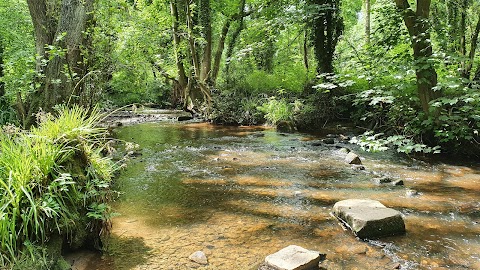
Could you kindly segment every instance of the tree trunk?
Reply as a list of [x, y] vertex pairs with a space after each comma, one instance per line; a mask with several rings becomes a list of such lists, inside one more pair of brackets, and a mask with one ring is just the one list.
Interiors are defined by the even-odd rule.
[[186, 97], [185, 93], [188, 86], [188, 78], [187, 78], [183, 62], [183, 60], [185, 57], [184, 53], [180, 49], [181, 35], [179, 31], [179, 14], [178, 9], [177, 0], [171, 0], [170, 5], [172, 20], [172, 32], [174, 44], [175, 59], [177, 68], [178, 77], [174, 83], [174, 87], [172, 97], [173, 103], [175, 104], [178, 102], [184, 103], [184, 107], [186, 107]]
[[228, 85], [230, 82], [230, 72], [231, 58], [233, 55], [233, 51], [239, 36], [241, 32], [244, 28], [244, 19], [246, 15], [245, 10], [246, 0], [241, 0], [241, 2], [239, 7], [239, 11], [240, 17], [239, 15], [238, 25], [234, 32], [233, 32], [228, 44], [227, 48], [226, 57], [227, 60], [225, 68], [225, 75], [227, 83]]
[[200, 8], [199, 12], [200, 22], [202, 37], [205, 41], [205, 45], [202, 52], [203, 54], [203, 58], [201, 63], [201, 67], [200, 80], [204, 83], [209, 83], [209, 81], [212, 63], [212, 36], [211, 15], [210, 0], [200, 0]]
[[[187, 5], [186, 16], [187, 16], [188, 40], [190, 52], [191, 60], [193, 67], [193, 81], [190, 77], [189, 83], [188, 94], [186, 96], [188, 103], [186, 107], [188, 111], [192, 111], [195, 113], [198, 106], [198, 102], [200, 95], [203, 95], [203, 100], [199, 101], [206, 101], [208, 105], [207, 106], [207, 110], [209, 109], [211, 102], [211, 92], [210, 88], [208, 84], [208, 77], [202, 78], [202, 64], [199, 60], [199, 52], [195, 38], [194, 34], [195, 28], [195, 24], [193, 18], [193, 12], [191, 9], [190, 5]], [[209, 63], [211, 62], [211, 55], [208, 57], [210, 58]], [[205, 75], [208, 76], [209, 72]], [[208, 67], [208, 71], [210, 70]], [[211, 43], [211, 37], [210, 40]]]
[[456, 0], [452, 1], [447, 1], [447, 6], [448, 12], [447, 16], [448, 26], [448, 33], [449, 41], [448, 51], [451, 53], [458, 52], [459, 50], [459, 40], [458, 35], [459, 37], [458, 24], [458, 4]]
[[467, 53], [466, 48], [466, 19], [468, 4], [468, 0], [461, 0], [461, 6], [460, 27], [460, 38], [459, 42], [460, 48], [460, 54], [463, 58], [461, 61], [460, 65], [461, 69], [461, 72], [460, 72], [462, 76], [466, 76], [466, 71], [465, 73], [467, 63], [465, 58], [466, 58]]
[[430, 9], [431, 0], [417, 0], [417, 6], [416, 13], [412, 10], [407, 0], [395, 0], [396, 6], [402, 13], [404, 21], [412, 41], [413, 52], [416, 69], [417, 90], [423, 111], [427, 115], [429, 115], [429, 102], [439, 97], [441, 92], [433, 90], [437, 83], [437, 74], [433, 64], [429, 61], [433, 53], [432, 46], [430, 39], [429, 24], [428, 22]]
[[471, 75], [471, 71], [472, 69], [475, 56], [477, 47], [478, 39], [480, 31], [480, 16], [477, 20], [476, 28], [472, 34], [468, 63], [467, 64], [464, 71], [464, 77], [468, 79], [470, 79]]
[[218, 42], [217, 49], [215, 55], [212, 74], [211, 79], [213, 85], [215, 85], [219, 73], [221, 60], [223, 53], [225, 45], [225, 41], [231, 24], [231, 18], [227, 18], [227, 20], [222, 28], [222, 31]]
[[334, 53], [338, 40], [342, 33], [344, 27], [342, 18], [340, 12], [340, 0], [310, 0], [311, 4], [317, 5], [318, 12], [313, 19], [313, 40], [315, 51], [315, 56], [318, 63], [317, 70], [318, 74], [334, 73], [333, 63]]
[[82, 49], [88, 46], [84, 37], [93, 8], [93, 0], [62, 0], [59, 6], [55, 0], [27, 0], [35, 32], [36, 48], [39, 57], [37, 61], [37, 74], [36, 82], [39, 86], [29, 98], [29, 117], [40, 109], [48, 112], [52, 111], [55, 105], [62, 104], [80, 103], [80, 97], [83, 90], [83, 78], [88, 73]]
[[365, 29], [366, 43], [369, 44], [370, 44], [371, 30], [371, 4], [370, 0], [365, 0]]
[[[55, 35], [56, 30], [58, 21], [57, 15], [59, 7], [57, 1], [45, 0], [27, 0], [29, 11], [31, 16], [34, 29], [35, 40], [36, 46], [36, 55], [42, 58], [46, 56], [45, 45], [48, 44], [53, 44], [53, 40]], [[36, 65], [36, 69], [37, 73], [42, 73], [42, 62], [37, 60]]]
[[309, 69], [308, 52], [308, 31], [306, 28], [304, 32], [303, 49], [303, 59], [304, 65], [306, 69], [307, 72], [306, 73], [307, 79], [308, 77]]
[[[240, 24], [233, 34], [227, 49], [227, 59], [232, 56], [233, 47], [238, 36], [239, 36], [240, 32], [243, 28], [243, 23], [244, 17], [248, 15], [245, 11], [246, 0], [241, 0], [239, 6], [239, 10], [237, 14], [235, 14], [228, 18], [223, 27], [218, 44], [214, 62], [212, 76], [211, 75], [212, 84], [215, 85], [218, 75], [220, 68], [220, 64], [223, 53], [225, 47], [225, 43], [227, 35], [229, 31], [231, 24], [236, 21], [239, 21]], [[229, 61], [227, 61], [227, 68], [228, 70]], [[226, 75], [228, 82], [228, 71]]]

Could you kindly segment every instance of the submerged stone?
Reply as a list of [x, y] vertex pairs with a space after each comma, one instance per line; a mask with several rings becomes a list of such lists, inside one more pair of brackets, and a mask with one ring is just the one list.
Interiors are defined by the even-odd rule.
[[310, 145], [313, 146], [321, 146], [324, 144], [320, 141], [313, 141], [315, 142], [311, 142]]
[[368, 238], [377, 238], [385, 236], [389, 236], [403, 234], [405, 233], [405, 224], [399, 211], [386, 207], [378, 201], [372, 200], [351, 199], [338, 202], [334, 205], [333, 210], [334, 215], [345, 223], [358, 237], [363, 239]]
[[404, 185], [404, 184], [403, 180], [399, 179], [395, 179], [387, 176], [383, 176], [383, 177], [374, 178], [373, 181], [375, 184], [380, 185], [385, 184], [389, 184], [395, 186], [400, 186]]
[[357, 171], [362, 171], [366, 169], [364, 165], [358, 165], [354, 164], [350, 167], [354, 170]]
[[345, 161], [349, 164], [361, 165], [362, 164], [361, 160], [359, 156], [353, 152], [349, 152], [345, 158]]
[[414, 197], [420, 195], [418, 191], [412, 189], [408, 189], [407, 191], [406, 189], [406, 197]]
[[325, 257], [325, 256], [316, 251], [311, 251], [299, 246], [291, 245], [273, 254], [269, 255], [265, 258], [265, 263], [270, 269], [279, 270], [301, 270], [318, 269], [318, 266], [321, 259]]
[[192, 253], [189, 257], [190, 260], [199, 264], [205, 265], [208, 264], [208, 260], [204, 252], [200, 251], [195, 251], [197, 252]]
[[395, 180], [387, 176], [385, 176], [383, 177], [374, 178], [373, 181], [375, 184], [379, 185], [389, 183], [391, 183]]
[[179, 116], [177, 119], [177, 121], [181, 122], [182, 121], [186, 121], [193, 120], [193, 117], [191, 116]]
[[327, 139], [323, 139], [322, 142], [325, 144], [334, 144], [335, 142], [336, 141], [332, 138], [325, 138]]

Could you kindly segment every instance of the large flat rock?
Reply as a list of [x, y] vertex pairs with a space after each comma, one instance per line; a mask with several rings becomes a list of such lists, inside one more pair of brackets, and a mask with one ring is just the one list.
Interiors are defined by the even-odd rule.
[[338, 202], [334, 205], [333, 210], [334, 215], [348, 225], [353, 232], [360, 238], [379, 238], [379, 237], [396, 235], [405, 233], [405, 224], [399, 211], [386, 207], [378, 201], [370, 200], [351, 199]]
[[315, 251], [308, 250], [299, 246], [291, 245], [275, 253], [270, 255], [265, 258], [265, 264], [271, 268], [277, 270], [303, 270], [318, 269], [319, 262], [323, 256], [319, 252]]

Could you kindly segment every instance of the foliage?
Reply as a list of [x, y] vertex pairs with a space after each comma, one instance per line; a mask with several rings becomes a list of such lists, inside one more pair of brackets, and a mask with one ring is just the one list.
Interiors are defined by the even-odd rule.
[[[210, 7], [204, 10], [206, 1], [195, 0], [188, 8], [192, 11], [193, 30], [188, 27], [185, 1], [177, 1], [179, 14], [177, 31], [180, 41], [175, 46], [170, 1], [158, 0], [96, 0], [93, 15], [95, 24], [83, 34], [91, 39], [91, 47], [82, 49], [93, 76], [86, 78], [85, 85], [94, 91], [94, 99], [101, 95], [103, 104], [118, 106], [134, 103], [155, 103], [165, 107], [181, 105], [186, 92], [179, 87], [179, 69], [178, 62], [182, 62], [189, 87], [196, 92], [202, 86], [211, 90], [213, 108], [208, 118], [217, 124], [259, 124], [266, 121], [273, 123], [286, 119], [295, 123], [299, 129], [315, 129], [332, 120], [346, 120], [373, 132], [385, 134], [385, 138], [392, 136], [404, 136], [415, 144], [431, 146], [441, 145], [443, 153], [478, 149], [478, 88], [480, 73], [480, 50], [474, 50], [476, 25], [478, 18], [479, 1], [432, 1], [429, 6], [431, 12], [408, 29], [404, 18], [393, 0], [371, 0], [370, 39], [366, 38], [366, 9], [363, 0], [342, 1], [324, 0], [293, 1], [229, 0], [209, 1]], [[6, 50], [3, 56], [5, 74], [0, 80], [6, 83], [6, 92], [1, 102], [0, 123], [17, 123], [14, 110], [17, 92], [21, 92], [23, 98], [35, 88], [35, 45], [31, 18], [25, 1], [11, 0], [0, 2], [0, 35]], [[206, 45], [210, 43], [213, 63], [219, 51], [218, 69], [214, 77], [208, 71], [204, 82], [197, 81], [193, 57], [197, 56], [202, 68]], [[432, 74], [422, 74], [429, 83], [428, 87], [432, 96], [426, 105], [420, 91], [423, 79], [418, 79], [418, 73], [427, 70]], [[48, 49], [51, 56], [65, 53], [51, 45]], [[414, 53], [415, 44], [429, 46]], [[208, 24], [212, 29], [212, 40], [207, 40]], [[327, 72], [329, 76], [317, 77], [317, 72]], [[192, 99], [203, 99], [202, 94], [192, 95]], [[408, 1], [413, 11], [417, 6]], [[204, 14], [210, 14], [209, 20], [205, 20]], [[189, 41], [193, 41], [193, 51]]]
[[384, 151], [389, 149], [389, 147], [393, 147], [400, 153], [410, 154], [415, 152], [430, 153], [440, 153], [440, 146], [430, 147], [424, 144], [415, 143], [415, 141], [402, 135], [396, 135], [392, 136], [384, 137], [385, 134], [381, 133], [374, 134], [370, 130], [362, 135], [358, 136], [352, 138], [350, 142], [357, 144], [365, 151], [373, 152]]
[[285, 99], [278, 99], [275, 97], [271, 97], [258, 108], [261, 112], [265, 113], [265, 119], [271, 124], [275, 125], [281, 121], [292, 121], [293, 117], [294, 105], [290, 103]]
[[263, 99], [262, 96], [251, 94], [245, 91], [239, 90], [235, 91], [223, 91], [217, 95], [215, 95], [214, 104], [210, 118], [213, 123], [231, 125], [253, 125], [262, 124], [264, 121], [264, 115], [258, 108], [258, 107]]
[[[110, 210], [106, 203], [112, 199], [113, 192], [109, 189], [114, 166], [111, 161], [100, 154], [104, 130], [96, 127], [101, 115], [95, 110], [89, 117], [87, 111], [76, 106], [70, 109], [60, 108], [56, 117], [49, 114], [38, 115], [39, 125], [30, 131], [23, 131], [14, 126], [4, 126], [0, 141], [0, 207], [1, 211], [0, 224], [0, 233], [1, 241], [0, 252], [2, 263], [15, 265], [21, 253], [35, 258], [36, 247], [47, 243], [51, 237], [57, 234], [66, 237], [70, 237], [87, 230], [94, 235], [106, 230], [109, 224]], [[86, 216], [87, 223], [79, 222]], [[82, 226], [88, 224], [88, 228]]]
[[[476, 151], [480, 148], [480, 141], [478, 133], [479, 128], [478, 121], [480, 113], [479, 96], [477, 89], [461, 86], [452, 82], [447, 85], [456, 89], [450, 89], [451, 93], [431, 102], [432, 114], [427, 116], [415, 108], [416, 98], [403, 89], [400, 96], [397, 91], [389, 90], [379, 87], [356, 94], [353, 103], [356, 108], [353, 119], [359, 124], [365, 122], [370, 130], [387, 134], [386, 140], [378, 138], [369, 133], [354, 142], [372, 150], [385, 150], [384, 146], [389, 145], [395, 147], [400, 152], [408, 153], [412, 152], [437, 153], [432, 146], [442, 146], [445, 152], [456, 153], [462, 152], [477, 155]], [[400, 82], [393, 86], [404, 89], [405, 85]]]
[[33, 29], [26, 2], [21, 0], [0, 1], [0, 26], [0, 39], [2, 39], [5, 50], [3, 55], [4, 69], [4, 76], [0, 78], [0, 82], [5, 82], [5, 97], [3, 97], [7, 108], [14, 99], [18, 91], [25, 95], [32, 90], [31, 85], [35, 70], [35, 44], [32, 33]]

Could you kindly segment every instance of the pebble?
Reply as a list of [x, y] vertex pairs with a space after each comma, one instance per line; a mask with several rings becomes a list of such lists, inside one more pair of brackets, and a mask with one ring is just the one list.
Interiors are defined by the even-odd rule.
[[199, 264], [205, 265], [208, 264], [208, 260], [204, 252], [200, 251], [195, 251], [197, 252], [192, 253], [189, 257], [190, 260]]

